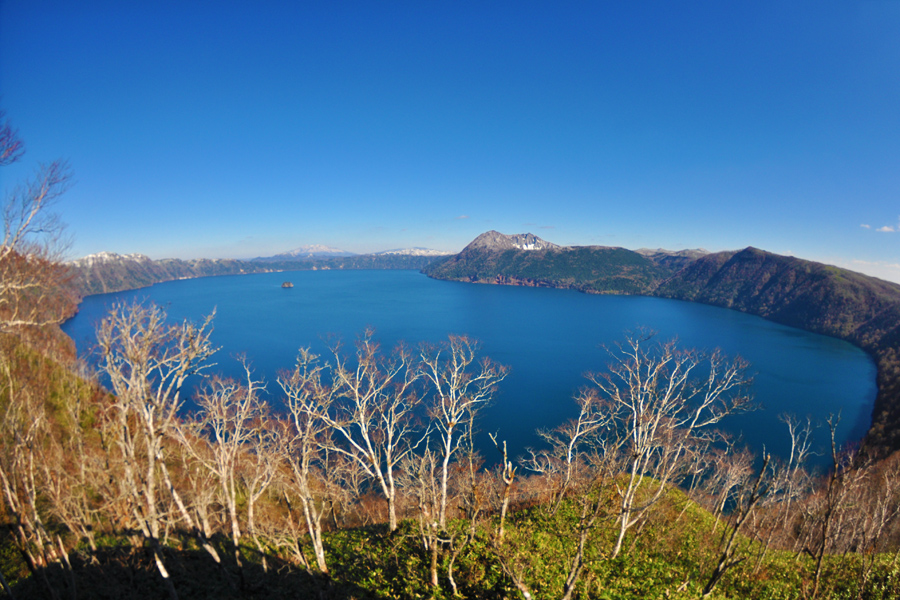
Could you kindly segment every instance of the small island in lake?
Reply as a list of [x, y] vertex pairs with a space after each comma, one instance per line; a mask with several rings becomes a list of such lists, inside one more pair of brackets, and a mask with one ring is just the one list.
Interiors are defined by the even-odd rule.
[[289, 281], [286, 281], [282, 283], [281, 287], [284, 288], [292, 288], [294, 287], [293, 283]]

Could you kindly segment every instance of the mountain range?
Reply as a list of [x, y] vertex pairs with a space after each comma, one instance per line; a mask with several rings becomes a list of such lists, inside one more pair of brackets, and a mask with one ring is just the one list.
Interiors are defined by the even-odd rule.
[[876, 361], [878, 389], [871, 427], [863, 443], [873, 454], [900, 449], [900, 285], [829, 265], [771, 253], [751, 247], [742, 250], [711, 253], [699, 249], [674, 252], [660, 249], [631, 250], [604, 246], [559, 246], [529, 233], [508, 235], [491, 230], [477, 237], [458, 254], [446, 255], [422, 248], [386, 251], [378, 254], [354, 255], [322, 246], [306, 246], [272, 257], [249, 260], [152, 260], [142, 255], [96, 254], [70, 263], [74, 285], [82, 295], [131, 289], [169, 280], [215, 275], [315, 269], [416, 269], [433, 278], [481, 283], [577, 289], [587, 293], [636, 294], [705, 303], [750, 313], [783, 324], [847, 340], [866, 351]]
[[[315, 259], [342, 258], [357, 256], [367, 256], [343, 250], [322, 245], [305, 245], [289, 251], [269, 257], [261, 257], [255, 258], [250, 262], [282, 262], [299, 261]], [[413, 248], [394, 249], [368, 254], [374, 256], [394, 255], [436, 257], [448, 255], [452, 253], [425, 248], [415, 247]]]
[[108, 252], [102, 252], [68, 262], [71, 271], [72, 285], [81, 296], [103, 293], [110, 293], [143, 287], [166, 281], [209, 276], [305, 270], [350, 269], [421, 269], [433, 260], [447, 254], [439, 251], [422, 248], [397, 249], [371, 254], [356, 254], [323, 246], [303, 246], [294, 250], [270, 257], [261, 257], [250, 260], [224, 259], [195, 259], [191, 260], [171, 259], [153, 260], [143, 254], [130, 254], [124, 255]]

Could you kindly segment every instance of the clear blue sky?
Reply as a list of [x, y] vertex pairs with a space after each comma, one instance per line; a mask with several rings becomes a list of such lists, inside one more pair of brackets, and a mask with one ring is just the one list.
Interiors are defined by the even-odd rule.
[[72, 257], [104, 250], [163, 258], [267, 256], [305, 244], [324, 244], [359, 253], [416, 245], [456, 252], [482, 231], [532, 232], [555, 243], [724, 250], [750, 246], [840, 265], [900, 282], [900, 2], [721, 2], [189, 2], [0, 0], [0, 103], [28, 145], [23, 164], [4, 169], [0, 183], [6, 191], [42, 161], [69, 159], [77, 182], [58, 207], [74, 239]]

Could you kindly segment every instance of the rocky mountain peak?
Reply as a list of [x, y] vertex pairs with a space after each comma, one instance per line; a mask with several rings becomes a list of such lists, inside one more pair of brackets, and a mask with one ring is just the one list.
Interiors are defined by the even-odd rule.
[[69, 261], [69, 264], [78, 267], [89, 267], [96, 264], [124, 263], [133, 262], [138, 262], [145, 263], [151, 260], [148, 256], [137, 253], [122, 255], [113, 252], [101, 251], [101, 252], [93, 254], [80, 258]]
[[480, 235], [467, 246], [465, 250], [474, 249], [501, 250], [517, 249], [518, 250], [534, 250], [557, 249], [561, 247], [546, 241], [531, 233], [527, 233], [508, 235], [492, 230]]

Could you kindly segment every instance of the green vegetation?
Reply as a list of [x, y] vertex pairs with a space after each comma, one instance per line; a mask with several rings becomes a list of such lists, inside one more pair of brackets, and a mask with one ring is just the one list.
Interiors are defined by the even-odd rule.
[[641, 255], [621, 248], [575, 247], [558, 249], [528, 250], [509, 249], [497, 251], [478, 249], [467, 249], [455, 256], [436, 261], [423, 269], [424, 273], [434, 278], [487, 283], [497, 283], [529, 286], [570, 288], [595, 293], [643, 294], [650, 291], [656, 281], [668, 272]]
[[[414, 521], [405, 520], [393, 534], [384, 526], [359, 527], [329, 532], [325, 537], [326, 557], [332, 568], [328, 577], [311, 574], [284, 549], [272, 548], [267, 557], [269, 571], [265, 571], [254, 549], [245, 545], [244, 588], [229, 584], [241, 577], [233, 564], [220, 569], [207, 554], [174, 535], [166, 549], [166, 560], [181, 599], [286, 598], [306, 597], [371, 599], [432, 598], [514, 598], [523, 596], [504, 570], [504, 563], [521, 569], [525, 584], [534, 598], [562, 598], [568, 574], [568, 565], [578, 544], [579, 502], [569, 498], [554, 515], [539, 507], [514, 511], [502, 548], [497, 544], [494, 519], [480, 522], [473, 537], [455, 558], [453, 576], [458, 590], [455, 596], [448, 578], [450, 555], [440, 557], [438, 587], [428, 585], [429, 559]], [[612, 561], [607, 558], [613, 536], [611, 523], [601, 523], [586, 550], [585, 569], [573, 595], [580, 598], [698, 599], [714, 565], [724, 525], [714, 526], [712, 515], [675, 491], [659, 507], [657, 516], [649, 522], [629, 553]], [[121, 538], [93, 553], [84, 547], [72, 551], [71, 561], [78, 598], [164, 598], [167, 593], [148, 557]], [[770, 552], [760, 559], [762, 545], [742, 535], [740, 545], [744, 560], [726, 575], [709, 598], [786, 599], [808, 597], [815, 563], [808, 557], [784, 551]], [[893, 555], [883, 554], [874, 559], [865, 589], [860, 589], [861, 558], [857, 555], [828, 555], [820, 598], [884, 600], [900, 596], [900, 566]], [[46, 587], [34, 577], [12, 583], [16, 599], [47, 598]], [[64, 598], [68, 583], [61, 570], [48, 574], [48, 580]], [[467, 520], [455, 520], [449, 528], [459, 539], [468, 528]], [[229, 546], [219, 538], [219, 550], [226, 556]], [[314, 561], [311, 551], [306, 560]]]

